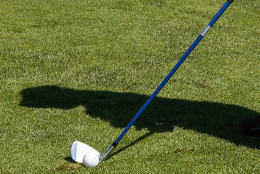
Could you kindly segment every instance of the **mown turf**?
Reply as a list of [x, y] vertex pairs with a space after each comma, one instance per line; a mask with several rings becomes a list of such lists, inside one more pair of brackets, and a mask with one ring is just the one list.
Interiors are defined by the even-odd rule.
[[219, 20], [174, 76], [123, 139], [110, 159], [101, 163], [97, 168], [87, 169], [71, 160], [70, 155], [70, 147], [73, 141], [80, 140], [103, 152], [111, 144], [142, 105], [224, 3], [216, 0], [209, 1], [197, 0], [105, 0], [50, 0], [46, 1], [20, 0], [2, 0], [0, 4], [0, 145], [0, 169], [1, 173], [160, 173], [260, 173], [260, 139], [247, 138], [240, 130], [242, 120], [259, 115], [260, 96], [259, 63], [260, 48], [259, 11], [260, 5], [257, 0], [235, 1]]

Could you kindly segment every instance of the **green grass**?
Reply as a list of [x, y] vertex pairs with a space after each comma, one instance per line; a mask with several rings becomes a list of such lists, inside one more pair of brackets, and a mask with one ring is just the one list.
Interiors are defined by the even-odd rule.
[[73, 141], [79, 140], [90, 145], [102, 153], [111, 144], [142, 105], [224, 3], [216, 0], [207, 1], [199, 0], [98, 0], [37, 0], [2, 0], [0, 4], [0, 149], [0, 173], [158, 173], [260, 173], [260, 140], [245, 137], [240, 129], [242, 119], [260, 115], [260, 72], [259, 67], [260, 43], [259, 0], [235, 1], [210, 31], [157, 97], [123, 139], [110, 159], [101, 163], [98, 167], [91, 169], [84, 168], [81, 164], [73, 163], [70, 157], [70, 147]]

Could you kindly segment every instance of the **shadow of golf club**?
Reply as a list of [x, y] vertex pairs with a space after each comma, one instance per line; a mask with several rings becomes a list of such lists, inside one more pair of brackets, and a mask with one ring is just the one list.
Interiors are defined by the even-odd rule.
[[[243, 135], [241, 128], [242, 121], [248, 118], [259, 116], [258, 112], [240, 106], [218, 103], [193, 101], [156, 97], [154, 100], [141, 116], [134, 125], [138, 131], [146, 127], [150, 132], [127, 146], [114, 153], [118, 153], [150, 135], [156, 132], [166, 132], [173, 131], [175, 125], [177, 126], [203, 133], [233, 142], [237, 145], [243, 145], [252, 148], [260, 149], [259, 139], [251, 139]], [[113, 126], [117, 128], [124, 128], [129, 122], [135, 114], [149, 97], [149, 96], [132, 93], [123, 93], [104, 91], [78, 90], [67, 88], [63, 88], [56, 86], [40, 86], [38, 87], [28, 88], [22, 91], [21, 92], [22, 99], [20, 105], [25, 107], [42, 108], [51, 108], [70, 109], [81, 105], [86, 108], [86, 113], [95, 118], [99, 118], [110, 123]]]

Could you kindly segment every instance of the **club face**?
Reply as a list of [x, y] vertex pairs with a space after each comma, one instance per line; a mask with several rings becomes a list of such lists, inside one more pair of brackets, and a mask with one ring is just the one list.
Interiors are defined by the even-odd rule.
[[99, 157], [100, 155], [100, 153], [93, 148], [86, 144], [79, 141], [75, 141], [75, 143], [74, 141], [71, 147], [71, 156], [74, 161], [79, 163], [83, 163], [83, 158], [86, 153], [91, 152], [97, 154]]

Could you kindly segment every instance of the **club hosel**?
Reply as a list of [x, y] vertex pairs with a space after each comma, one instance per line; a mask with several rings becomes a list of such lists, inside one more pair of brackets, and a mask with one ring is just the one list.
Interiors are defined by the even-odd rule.
[[103, 161], [107, 159], [114, 150], [115, 148], [118, 144], [116, 141], [111, 144], [113, 145], [110, 145], [106, 151], [105, 151], [103, 155], [100, 156], [100, 161]]
[[235, 0], [228, 0], [226, 1], [230, 3], [230, 4]]

